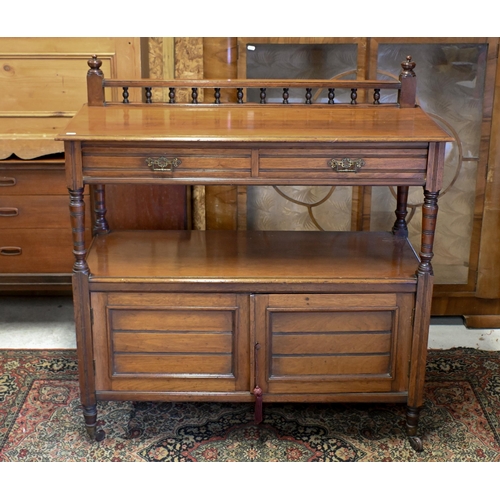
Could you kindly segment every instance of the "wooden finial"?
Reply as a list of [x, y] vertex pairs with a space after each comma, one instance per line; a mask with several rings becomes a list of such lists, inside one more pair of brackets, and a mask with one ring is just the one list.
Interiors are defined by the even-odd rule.
[[399, 79], [401, 83], [401, 87], [398, 93], [398, 101], [401, 107], [414, 107], [416, 104], [416, 88], [417, 80], [415, 72], [413, 70], [416, 65], [411, 56], [407, 56], [405, 61], [401, 63], [402, 70], [399, 76]]
[[87, 62], [90, 69], [87, 71], [87, 88], [88, 104], [91, 106], [102, 106], [104, 103], [104, 91], [103, 84], [104, 76], [103, 72], [100, 68], [102, 64], [102, 60], [98, 59], [97, 55], [93, 55]]
[[414, 71], [413, 71], [416, 65], [416, 63], [412, 61], [412, 56], [408, 54], [405, 61], [401, 63], [402, 68], [403, 70], [401, 74], [402, 79], [403, 78], [410, 77], [415, 77], [416, 75]]
[[96, 74], [103, 77], [103, 73], [100, 69], [101, 65], [102, 67], [102, 62], [98, 57], [97, 55], [93, 55], [92, 58], [87, 61], [87, 63], [90, 69], [89, 68], [88, 74]]

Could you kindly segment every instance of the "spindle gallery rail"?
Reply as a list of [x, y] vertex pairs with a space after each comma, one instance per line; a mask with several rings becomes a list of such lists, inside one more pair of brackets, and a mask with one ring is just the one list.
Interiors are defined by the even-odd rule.
[[[301, 88], [305, 90], [305, 94], [303, 104], [313, 104], [313, 89], [328, 89], [328, 105], [339, 104], [358, 105], [358, 90], [373, 90], [373, 99], [370, 103], [367, 99], [366, 104], [381, 105], [381, 90], [398, 90], [397, 102], [387, 103], [389, 105], [397, 105], [401, 107], [414, 107], [416, 95], [416, 77], [413, 71], [415, 64], [409, 55], [402, 65], [403, 69], [399, 77], [399, 81], [373, 80], [332, 80], [312, 79], [294, 80], [268, 79], [263, 80], [251, 79], [209, 80], [205, 79], [189, 80], [165, 80], [147, 79], [131, 80], [105, 79], [101, 69], [102, 61], [95, 55], [87, 62], [90, 68], [87, 75], [88, 87], [88, 105], [93, 106], [102, 106], [113, 102], [105, 100], [105, 88], [122, 88], [122, 104], [187, 104], [176, 102], [176, 89], [191, 89], [191, 104], [199, 104], [199, 89], [213, 89], [213, 105], [249, 104], [245, 99], [245, 90], [252, 89], [259, 89], [259, 104], [268, 104], [267, 89], [272, 88], [282, 88], [282, 104], [291, 104], [289, 92], [290, 88]], [[168, 101], [154, 102], [152, 88], [169, 88]], [[350, 89], [350, 103], [338, 103], [335, 99], [335, 93], [337, 89]], [[144, 90], [144, 101], [131, 103], [129, 90], [133, 88], [140, 88]], [[234, 102], [221, 102], [221, 89], [231, 89], [235, 91]], [[206, 98], [209, 92], [205, 92], [204, 104], [211, 104]]]

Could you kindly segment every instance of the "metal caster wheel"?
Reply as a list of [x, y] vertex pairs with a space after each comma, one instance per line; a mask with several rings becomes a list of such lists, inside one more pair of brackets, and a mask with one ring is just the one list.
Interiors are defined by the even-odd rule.
[[96, 428], [94, 427], [88, 427], [87, 429], [87, 433], [91, 441], [100, 442], [106, 437], [105, 431], [101, 430], [103, 429], [96, 430]]
[[106, 432], [101, 429], [95, 433], [95, 440], [96, 442], [100, 442], [103, 441], [106, 436]]
[[423, 450], [423, 443], [421, 438], [416, 436], [409, 436], [408, 438], [410, 444], [414, 451], [418, 452], [422, 452]]

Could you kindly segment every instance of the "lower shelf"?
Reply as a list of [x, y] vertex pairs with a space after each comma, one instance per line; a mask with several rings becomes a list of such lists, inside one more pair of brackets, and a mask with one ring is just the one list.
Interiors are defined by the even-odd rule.
[[90, 269], [90, 284], [105, 283], [235, 283], [244, 284], [285, 283], [289, 285], [304, 283], [328, 284], [359, 283], [386, 285], [415, 285], [418, 260], [408, 239], [395, 237], [389, 232], [245, 231], [116, 231], [106, 235], [97, 236], [92, 243], [87, 259]]

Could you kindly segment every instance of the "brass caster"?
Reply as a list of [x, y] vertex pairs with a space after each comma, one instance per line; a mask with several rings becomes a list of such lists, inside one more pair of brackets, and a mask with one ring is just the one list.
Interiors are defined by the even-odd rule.
[[100, 442], [104, 440], [104, 439], [106, 435], [104, 430], [103, 432], [102, 428], [95, 433], [95, 440], [96, 442]]
[[91, 427], [87, 427], [87, 433], [91, 441], [100, 442], [104, 439], [106, 435], [104, 431], [102, 429], [96, 430], [96, 429], [95, 425]]
[[423, 450], [423, 443], [421, 438], [417, 436], [409, 436], [408, 438], [410, 444], [414, 451], [418, 452], [422, 452]]

